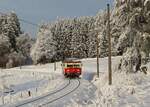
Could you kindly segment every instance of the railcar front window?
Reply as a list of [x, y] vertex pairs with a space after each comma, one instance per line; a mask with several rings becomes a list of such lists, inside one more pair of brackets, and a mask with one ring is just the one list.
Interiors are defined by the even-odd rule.
[[72, 67], [74, 66], [72, 65], [67, 65], [67, 67], [71, 68]]
[[80, 65], [74, 65], [75, 69], [76, 68], [80, 67]]

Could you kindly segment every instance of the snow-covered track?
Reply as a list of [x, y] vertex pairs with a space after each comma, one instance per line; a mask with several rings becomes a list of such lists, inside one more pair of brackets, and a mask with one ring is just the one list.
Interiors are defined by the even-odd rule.
[[[72, 93], [79, 88], [79, 87], [81, 83], [79, 79], [75, 79], [79, 82], [75, 82], [77, 83], [75, 87], [70, 90], [70, 91], [63, 94], [52, 100], [46, 102], [42, 104], [40, 104], [40, 107], [47, 106], [52, 103], [68, 95]], [[75, 85], [75, 84], [74, 83], [74, 85]]]
[[67, 87], [68, 87], [70, 83], [70, 79], [69, 78], [67, 83], [68, 84], [66, 84], [61, 88], [55, 91], [51, 92], [48, 93], [42, 96], [37, 97], [28, 101], [26, 101], [22, 103], [16, 105], [13, 107], [19, 107], [24, 106], [28, 104], [33, 103], [35, 102], [43, 99], [50, 96], [63, 90]]
[[33, 107], [31, 106], [36, 107], [34, 106], [41, 107], [46, 106], [50, 107], [48, 106], [52, 105], [61, 99], [62, 101], [62, 99], [68, 97], [66, 96], [72, 93], [78, 89], [80, 85], [81, 84], [80, 79], [68, 79], [66, 83], [61, 86], [63, 87], [58, 88], [52, 92], [50, 92], [44, 95], [31, 99], [26, 100], [22, 102], [17, 103], [13, 106], [10, 107], [30, 107], [28, 106]]

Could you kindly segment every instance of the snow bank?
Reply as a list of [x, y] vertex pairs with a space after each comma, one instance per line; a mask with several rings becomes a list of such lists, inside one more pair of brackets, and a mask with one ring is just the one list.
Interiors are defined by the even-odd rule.
[[96, 93], [97, 96], [95, 100], [91, 101], [94, 103], [88, 106], [89, 107], [127, 107], [149, 107], [150, 101], [150, 62], [148, 65], [147, 63], [148, 70], [148, 74], [146, 75], [140, 72], [135, 74], [129, 74], [123, 73], [113, 72], [113, 83], [110, 87], [110, 85], [108, 85], [108, 74], [107, 72], [101, 73], [100, 78], [98, 79], [93, 80], [93, 82], [96, 86], [98, 89]]
[[[148, 73], [147, 75], [143, 74], [145, 73], [139, 72], [135, 74], [129, 73], [130, 74], [122, 73], [121, 71], [121, 73], [113, 71], [113, 83], [110, 87], [110, 85], [108, 85], [108, 73], [106, 72], [101, 72], [100, 74], [100, 78], [98, 79], [95, 77], [92, 82], [97, 88], [96, 94], [96, 98], [94, 99], [89, 99], [86, 103], [85, 101], [85, 105], [78, 104], [78, 103], [74, 101], [71, 105], [67, 106], [68, 107], [108, 107], [149, 107], [150, 101], [150, 64], [149, 62], [146, 66], [148, 67]], [[107, 63], [104, 67], [104, 64], [103, 62], [103, 71], [106, 71], [107, 67]], [[107, 60], [101, 59], [104, 62], [106, 61]], [[89, 66], [88, 66], [89, 68], [91, 67]], [[105, 59], [107, 59], [106, 57]]]

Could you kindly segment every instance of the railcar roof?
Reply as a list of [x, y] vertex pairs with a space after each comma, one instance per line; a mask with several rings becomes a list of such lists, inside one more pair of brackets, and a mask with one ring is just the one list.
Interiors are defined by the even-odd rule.
[[63, 63], [81, 63], [81, 61], [63, 61]]
[[81, 61], [80, 61], [76, 58], [68, 58], [63, 61], [61, 62], [66, 63], [81, 63]]

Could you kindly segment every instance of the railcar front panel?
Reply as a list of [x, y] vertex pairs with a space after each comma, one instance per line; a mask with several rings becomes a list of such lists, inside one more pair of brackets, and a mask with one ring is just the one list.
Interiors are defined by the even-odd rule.
[[71, 76], [75, 76], [79, 77], [81, 75], [82, 71], [82, 66], [81, 62], [66, 62], [62, 64], [63, 72], [64, 76], [67, 77]]

